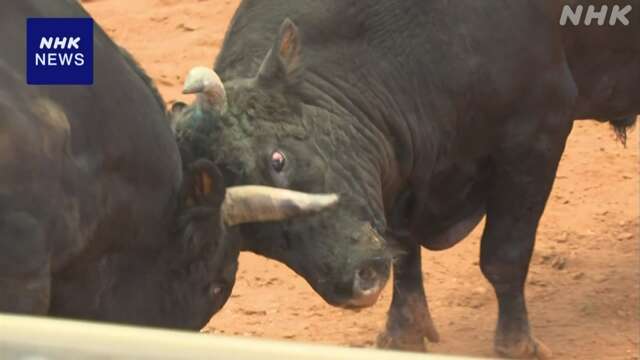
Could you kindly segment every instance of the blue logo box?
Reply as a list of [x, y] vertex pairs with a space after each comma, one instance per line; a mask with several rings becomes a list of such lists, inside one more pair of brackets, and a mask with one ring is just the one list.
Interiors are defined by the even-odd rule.
[[93, 44], [93, 19], [89, 18], [28, 18], [26, 23], [27, 29], [27, 83], [31, 85], [93, 85], [93, 57], [94, 53]]

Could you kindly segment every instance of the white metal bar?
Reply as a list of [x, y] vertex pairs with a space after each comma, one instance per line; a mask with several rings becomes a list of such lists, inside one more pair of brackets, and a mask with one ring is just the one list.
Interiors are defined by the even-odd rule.
[[299, 343], [203, 334], [75, 321], [0, 314], [0, 359], [42, 360], [75, 359], [221, 359], [246, 360], [250, 359], [271, 360], [284, 360], [288, 359], [303, 360], [411, 360], [463, 359], [456, 357], [365, 349], [347, 348]]

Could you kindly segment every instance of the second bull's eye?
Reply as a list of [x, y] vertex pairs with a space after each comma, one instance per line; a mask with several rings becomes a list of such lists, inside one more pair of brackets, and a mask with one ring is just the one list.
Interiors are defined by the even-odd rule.
[[286, 158], [284, 154], [280, 151], [274, 151], [271, 156], [271, 165], [274, 171], [279, 172], [277, 173], [281, 172], [284, 168], [286, 163]]

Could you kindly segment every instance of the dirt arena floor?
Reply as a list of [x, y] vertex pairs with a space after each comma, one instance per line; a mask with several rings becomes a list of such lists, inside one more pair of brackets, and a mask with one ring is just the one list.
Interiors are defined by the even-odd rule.
[[[638, 130], [631, 132], [627, 148], [616, 142], [609, 126], [592, 122], [580, 122], [575, 125], [540, 229], [527, 287], [529, 310], [534, 333], [554, 350], [557, 359], [638, 359], [640, 330], [639, 273], [640, 268], [639, 231], [639, 185]], [[389, 285], [376, 306], [356, 313], [331, 307], [323, 302], [301, 278], [279, 263], [246, 253], [241, 256], [237, 284], [227, 306], [211, 320], [205, 331], [230, 334], [363, 347], [373, 346], [377, 333], [382, 329], [391, 296]], [[196, 65], [211, 65], [221, 45], [226, 27], [239, 1], [235, 0], [90, 0], [83, 2], [94, 17], [118, 43], [131, 51], [156, 82], [167, 102], [178, 99], [191, 100], [179, 93], [187, 70]], [[493, 290], [481, 274], [478, 265], [480, 226], [470, 237], [452, 249], [442, 252], [424, 252], [425, 282], [433, 316], [442, 338], [441, 343], [429, 345], [432, 352], [492, 357], [492, 341], [497, 308]]]

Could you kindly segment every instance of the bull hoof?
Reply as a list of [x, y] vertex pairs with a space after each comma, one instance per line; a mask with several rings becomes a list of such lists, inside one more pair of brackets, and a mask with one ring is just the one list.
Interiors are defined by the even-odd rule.
[[425, 338], [432, 342], [439, 342], [440, 338], [439, 334], [430, 315], [426, 304], [417, 302], [419, 303], [410, 303], [399, 311], [391, 311], [387, 323], [385, 332], [379, 335], [377, 340], [377, 344], [379, 348], [409, 351], [426, 352], [427, 348]]
[[425, 343], [424, 338], [421, 334], [411, 334], [407, 333], [400, 335], [396, 334], [392, 334], [387, 331], [385, 331], [378, 336], [377, 341], [377, 347], [383, 349], [418, 352], [427, 352], [427, 347]]
[[501, 357], [517, 359], [525, 359], [536, 358], [540, 360], [547, 360], [552, 358], [552, 351], [545, 344], [533, 337], [528, 337], [518, 342], [510, 344], [496, 344], [495, 350], [497, 354], [501, 356]]
[[433, 343], [437, 343], [440, 341], [440, 337], [438, 331], [437, 331], [433, 322], [430, 317], [429, 317], [428, 321], [424, 324], [424, 335], [429, 341]]

